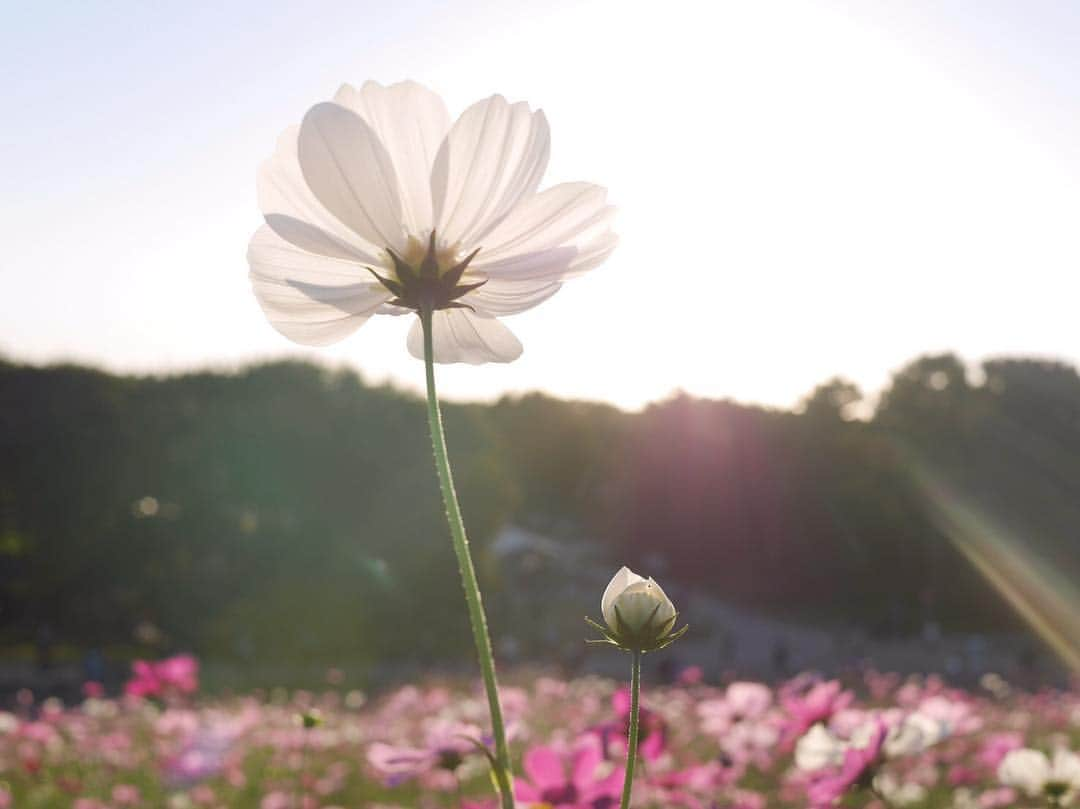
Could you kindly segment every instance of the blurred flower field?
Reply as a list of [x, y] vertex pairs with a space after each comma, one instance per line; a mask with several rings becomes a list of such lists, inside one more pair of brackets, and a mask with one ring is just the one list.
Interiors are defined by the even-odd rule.
[[[485, 701], [481, 689], [441, 682], [402, 686], [370, 699], [361, 690], [275, 691], [222, 699], [198, 696], [198, 661], [184, 656], [137, 664], [121, 698], [106, 698], [97, 684], [87, 684], [81, 704], [34, 700], [29, 690], [19, 693], [15, 712], [0, 712], [0, 807], [100, 809], [129, 807], [293, 809], [443, 807], [487, 809], [496, 805], [488, 775]], [[1002, 678], [988, 674], [976, 690], [951, 689], [938, 679], [869, 672], [848, 684], [803, 674], [775, 687], [749, 682], [707, 685], [698, 669], [688, 669], [675, 685], [645, 689], [636, 807], [703, 809], [765, 809], [769, 807], [955, 807], [963, 809], [1027, 806], [1068, 806], [1080, 791], [1080, 712], [1080, 693], [1073, 691], [1015, 692]], [[501, 690], [517, 760], [515, 790], [518, 806], [530, 809], [611, 809], [619, 804], [630, 702], [626, 687], [607, 678], [534, 676]]]
[[[369, 697], [358, 691], [280, 691], [207, 699], [197, 694], [197, 663], [183, 657], [138, 665], [123, 697], [107, 698], [91, 683], [81, 704], [67, 705], [21, 693], [14, 711], [0, 713], [0, 807], [100, 809], [125, 807], [303, 809], [338, 807], [454, 807], [486, 809], [495, 805], [484, 745], [485, 704], [481, 689], [433, 680]], [[847, 683], [801, 675], [774, 688], [758, 683], [705, 684], [698, 669], [689, 669], [674, 686], [645, 686], [635, 807], [703, 809], [827, 806], [994, 807], [1068, 805], [1080, 785], [1080, 759], [1068, 752], [1080, 749], [1080, 695], [1074, 692], [1016, 693], [1003, 679], [990, 675], [973, 691], [953, 689], [934, 677], [906, 679], [873, 671]], [[629, 700], [624, 684], [591, 676], [568, 680], [534, 675], [501, 689], [512, 745], [520, 757], [515, 763], [517, 805], [531, 809], [611, 809], [619, 804]]]

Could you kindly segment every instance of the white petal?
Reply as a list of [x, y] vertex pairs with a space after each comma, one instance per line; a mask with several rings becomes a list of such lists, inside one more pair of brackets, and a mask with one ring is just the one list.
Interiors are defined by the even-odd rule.
[[346, 241], [314, 225], [287, 215], [271, 213], [265, 216], [266, 223], [276, 234], [297, 247], [311, 253], [361, 264], [375, 263], [370, 255], [354, 247]]
[[672, 601], [653, 578], [649, 577], [647, 582], [653, 590], [653, 597], [661, 602], [661, 606], [657, 611], [655, 617], [657, 624], [660, 625], [676, 616], [676, 611]]
[[998, 769], [998, 778], [1003, 784], [1021, 789], [1031, 796], [1040, 794], [1050, 774], [1050, 763], [1045, 754], [1039, 751], [1024, 748], [1011, 751], [1002, 760]]
[[388, 152], [399, 183], [404, 222], [409, 233], [423, 237], [434, 225], [430, 181], [436, 155], [450, 127], [449, 115], [443, 101], [437, 94], [415, 82], [407, 81], [385, 87], [373, 81], [367, 81], [359, 91], [346, 83], [335, 96], [334, 101], [352, 110], [367, 122]]
[[323, 206], [372, 245], [404, 250], [406, 240], [398, 180], [389, 154], [370, 126], [355, 113], [336, 103], [326, 102], [315, 105], [306, 115], [299, 132], [299, 162], [306, 182]]
[[1051, 772], [1052, 780], [1069, 784], [1074, 789], [1080, 789], [1080, 756], [1064, 749], [1059, 749], [1055, 751], [1052, 761]]
[[597, 266], [610, 255], [617, 243], [617, 238], [610, 228], [615, 209], [606, 203], [606, 189], [586, 183], [566, 183], [546, 190], [522, 202], [487, 238], [471, 269], [490, 278], [559, 280], [575, 277]]
[[497, 316], [516, 314], [527, 310], [545, 301], [561, 288], [563, 282], [576, 277], [603, 262], [615, 248], [618, 238], [613, 232], [589, 246], [586, 252], [578, 252], [571, 246], [517, 256], [501, 262], [489, 264], [486, 270], [493, 274], [479, 273], [468, 276], [466, 280], [487, 279], [484, 285], [466, 295], [462, 300], [480, 311]]
[[619, 240], [617, 234], [609, 231], [588, 245], [581, 248], [571, 263], [568, 272], [562, 276], [566, 279], [577, 277], [598, 266], [606, 260], [615, 249]]
[[[274, 155], [260, 166], [257, 179], [257, 191], [260, 208], [270, 225], [284, 238], [307, 250], [340, 257], [343, 245], [347, 246], [346, 250], [356, 252], [365, 263], [377, 263], [381, 248], [371, 244], [341, 222], [319, 202], [305, 180], [299, 161], [299, 125], [286, 130], [278, 139]], [[303, 233], [292, 225], [296, 222], [304, 223], [307, 227]]]
[[617, 597], [628, 587], [632, 584], [644, 581], [644, 578], [634, 573], [628, 567], [623, 566], [615, 574], [605, 589], [602, 598], [601, 608], [605, 622], [612, 628], [616, 628], [616, 617], [614, 611], [614, 603]]
[[502, 260], [485, 262], [482, 266], [475, 267], [470, 266], [470, 270], [480, 276], [493, 279], [500, 278], [518, 281], [528, 280], [553, 282], [560, 281], [567, 277], [578, 256], [577, 247], [558, 247], [550, 249], [516, 255]]
[[527, 310], [546, 300], [561, 288], [561, 282], [544, 279], [507, 280], [500, 278], [489, 278], [483, 286], [466, 294], [461, 300], [486, 314], [500, 316], [516, 314]]
[[607, 192], [603, 187], [583, 182], [556, 185], [524, 200], [494, 229], [484, 239], [484, 245], [475, 263], [475, 269], [481, 269], [486, 263], [503, 260], [514, 256], [569, 246], [583, 247], [608, 232], [616, 209], [606, 202]]
[[510, 104], [501, 96], [497, 95], [468, 107], [454, 124], [438, 152], [432, 174], [431, 182], [436, 228], [443, 243], [465, 246], [477, 244], [523, 199], [532, 195], [538, 186], [548, 161], [550, 138], [546, 119], [541, 111], [533, 113], [525, 103]]
[[[448, 309], [435, 312], [433, 318], [433, 339], [434, 361], [440, 363], [457, 363], [480, 364], [488, 362], [509, 362], [518, 358], [523, 350], [520, 342], [506, 326], [496, 319], [463, 309]], [[410, 353], [418, 359], [424, 359], [423, 335], [419, 318], [414, 323], [408, 335], [407, 346]]]
[[725, 693], [725, 699], [727, 703], [735, 713], [744, 717], [755, 716], [765, 713], [772, 701], [772, 692], [769, 687], [759, 683], [737, 681], [729, 685]]
[[929, 719], [913, 713], [898, 724], [889, 729], [883, 744], [883, 749], [886, 756], [890, 758], [895, 758], [917, 754], [930, 745], [929, 737], [930, 729], [923, 723], [922, 719]]
[[844, 759], [845, 745], [825, 728], [821, 723], [817, 723], [804, 735], [800, 738], [796, 746], [794, 759], [796, 766], [802, 771], [815, 771], [826, 767], [838, 765]]
[[390, 295], [378, 283], [370, 283], [363, 278], [364, 270], [354, 263], [308, 253], [280, 237], [265, 225], [253, 237], [248, 250], [250, 277], [255, 295], [274, 328], [293, 341], [307, 345], [326, 345], [341, 340], [361, 326]]

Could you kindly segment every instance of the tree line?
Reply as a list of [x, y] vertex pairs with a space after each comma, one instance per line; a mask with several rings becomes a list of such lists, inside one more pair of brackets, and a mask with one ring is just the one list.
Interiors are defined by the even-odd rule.
[[[260, 364], [235, 372], [135, 377], [68, 365], [42, 367], [4, 362], [0, 375], [0, 641], [31, 644], [42, 636], [80, 648], [182, 648], [243, 660], [332, 660], [344, 645], [370, 660], [424, 660], [469, 649], [454, 563], [444, 527], [422, 402], [409, 392], [368, 384], [354, 372], [295, 362]], [[485, 404], [447, 405], [445, 415], [458, 487], [498, 632], [500, 608], [544, 622], [543, 586], [522, 593], [492, 542], [508, 524], [523, 527], [566, 548], [663, 574], [666, 580], [754, 609], [886, 635], [915, 634], [931, 622], [946, 629], [993, 631], [1018, 627], [1012, 611], [943, 532], [927, 503], [927, 487], [943, 484], [985, 508], [995, 526], [1075, 582], [1080, 569], [1077, 504], [1080, 491], [1080, 375], [1068, 364], [1032, 359], [995, 359], [970, 367], [951, 354], [920, 357], [899, 370], [873, 403], [841, 378], [823, 383], [791, 411], [676, 395], [636, 413], [532, 393]], [[543, 632], [521, 635], [527, 657]]]

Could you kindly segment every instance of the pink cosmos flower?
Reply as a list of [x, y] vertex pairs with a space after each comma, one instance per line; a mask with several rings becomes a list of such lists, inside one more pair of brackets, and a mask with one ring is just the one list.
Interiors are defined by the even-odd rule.
[[921, 714], [944, 723], [947, 727], [951, 735], [963, 735], [977, 732], [983, 728], [983, 719], [976, 711], [972, 702], [964, 696], [956, 693], [945, 694], [941, 693], [928, 697], [920, 702], [916, 710]]
[[24, 722], [18, 729], [18, 733], [21, 737], [39, 744], [44, 747], [48, 747], [57, 744], [61, 741], [61, 735], [51, 724], [41, 721]]
[[553, 747], [540, 746], [530, 749], [524, 757], [523, 766], [529, 780], [515, 779], [515, 798], [526, 807], [549, 807], [553, 809], [612, 809], [618, 805], [624, 773], [623, 767], [615, 767], [605, 776], [602, 771], [603, 755], [594, 737], [585, 737], [567, 753], [561, 753]]
[[978, 806], [982, 809], [1004, 809], [1004, 807], [1010, 807], [1015, 805], [1018, 796], [1017, 791], [1009, 787], [1000, 787], [985, 791], [978, 797]]
[[694, 665], [682, 669], [678, 676], [679, 685], [688, 686], [700, 684], [704, 681], [704, 669], [700, 666]]
[[[381, 778], [386, 786], [393, 787], [437, 770], [453, 773], [466, 757], [477, 752], [474, 740], [482, 740], [482, 735], [479, 727], [455, 723], [439, 723], [429, 728], [423, 748], [377, 742], [370, 744], [367, 753], [368, 761]], [[454, 788], [455, 784], [452, 780], [446, 783], [447, 788]]]
[[197, 805], [202, 806], [211, 806], [215, 805], [217, 801], [217, 797], [213, 789], [208, 784], [199, 784], [189, 791], [189, 798]]
[[734, 791], [730, 796], [728, 804], [728, 809], [765, 809], [767, 802], [766, 797], [760, 793], [748, 790], [739, 789]]
[[141, 794], [139, 790], [136, 786], [128, 784], [117, 784], [112, 791], [112, 802], [118, 807], [126, 807], [137, 806], [141, 800]]
[[781, 690], [780, 701], [788, 715], [781, 737], [780, 749], [785, 752], [792, 750], [797, 740], [818, 722], [827, 722], [834, 714], [847, 708], [853, 703], [854, 695], [849, 691], [845, 691], [838, 680], [815, 683], [807, 690], [801, 693], [794, 690]]
[[860, 747], [849, 747], [844, 752], [843, 763], [838, 771], [829, 772], [813, 779], [808, 786], [807, 795], [812, 809], [826, 809], [834, 805], [853, 785], [868, 785], [882, 756], [882, 751], [887, 733], [887, 726], [879, 720], [866, 746]]
[[132, 665], [133, 677], [125, 686], [125, 693], [131, 696], [142, 697], [163, 696], [194, 693], [198, 688], [198, 661], [192, 655], [179, 655], [158, 661], [135, 660]]
[[125, 685], [125, 693], [131, 696], [141, 697], [154, 696], [161, 692], [162, 686], [157, 676], [153, 663], [141, 660], [137, 660], [132, 663], [133, 676]]
[[293, 806], [292, 796], [282, 791], [273, 791], [264, 795], [260, 802], [260, 809], [291, 809]]
[[[624, 753], [629, 729], [631, 698], [629, 687], [622, 687], [612, 695], [612, 706], [618, 718], [615, 722], [606, 723], [593, 729], [599, 736], [605, 752], [613, 745]], [[661, 716], [642, 705], [639, 711], [639, 753], [646, 761], [654, 761], [662, 755], [667, 745], [667, 733], [666, 724]]]
[[736, 682], [729, 685], [722, 698], [705, 700], [698, 705], [698, 712], [702, 720], [702, 729], [707, 733], [722, 736], [728, 733], [734, 725], [747, 720], [758, 720], [768, 711], [772, 704], [772, 692], [768, 687], [759, 683], [747, 682]]
[[762, 684], [749, 682], [736, 682], [729, 685], [722, 698], [704, 700], [698, 706], [698, 713], [702, 721], [702, 729], [707, 733], [719, 736], [725, 736], [734, 725], [744, 721], [761, 719], [772, 705], [772, 691]]
[[946, 776], [946, 780], [949, 785], [954, 787], [976, 785], [982, 780], [980, 773], [977, 769], [959, 764], [955, 764], [948, 769]]
[[177, 655], [160, 661], [157, 665], [158, 678], [168, 687], [176, 689], [179, 693], [192, 693], [198, 689], [198, 677], [199, 665], [197, 659], [190, 655]]
[[1006, 755], [1013, 750], [1019, 749], [1024, 746], [1024, 738], [1022, 734], [1014, 732], [1000, 732], [986, 736], [976, 756], [978, 762], [991, 772], [996, 773], [999, 766]]
[[240, 739], [254, 726], [255, 716], [249, 712], [230, 717], [210, 717], [210, 721], [197, 727], [183, 736], [180, 748], [169, 752], [163, 758], [162, 767], [166, 782], [175, 786], [189, 785], [221, 774], [230, 765], [230, 758]]
[[700, 765], [694, 765], [678, 770], [651, 774], [646, 783], [647, 793], [654, 796], [654, 802], [665, 807], [691, 809], [708, 809], [714, 805], [717, 792], [723, 787], [731, 785], [742, 776], [743, 770], [724, 767], [718, 762], [715, 761]]
[[892, 672], [882, 672], [870, 668], [865, 674], [864, 681], [873, 700], [878, 701], [885, 701], [890, 694], [896, 689], [900, 682], [900, 675]]
[[761, 683], [745, 682], [735, 682], [728, 686], [722, 698], [702, 700], [698, 707], [702, 730], [716, 737], [725, 756], [738, 766], [752, 764], [763, 770], [770, 767], [779, 735], [778, 717], [772, 709], [773, 695], [771, 689]]

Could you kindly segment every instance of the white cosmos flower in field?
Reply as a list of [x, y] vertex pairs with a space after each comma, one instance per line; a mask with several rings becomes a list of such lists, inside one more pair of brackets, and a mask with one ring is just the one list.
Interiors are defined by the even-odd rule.
[[[848, 739], [841, 738], [819, 722], [798, 740], [795, 752], [795, 763], [799, 769], [810, 771], [842, 765], [847, 750], [865, 750], [874, 738], [880, 719], [872, 717], [868, 718], [853, 729]], [[948, 737], [949, 729], [944, 723], [923, 713], [914, 712], [888, 724], [888, 729], [881, 743], [880, 754], [887, 760], [917, 755]]]
[[624, 566], [613, 576], [602, 595], [601, 608], [606, 627], [588, 619], [589, 623], [604, 635], [605, 640], [596, 642], [609, 643], [630, 651], [645, 652], [664, 648], [680, 638], [687, 630], [686, 625], [678, 630], [674, 629], [678, 614], [671, 600], [651, 577], [647, 579], [640, 576]]
[[609, 628], [614, 632], [628, 631], [637, 633], [651, 623], [665, 634], [676, 619], [676, 611], [674, 605], [657, 583], [651, 577], [647, 579], [623, 566], [613, 577], [605, 589], [601, 604], [602, 615]]
[[[436, 362], [508, 362], [521, 355], [521, 342], [496, 318], [525, 311], [552, 296], [565, 281], [599, 265], [617, 244], [605, 189], [585, 182], [562, 183], [538, 192], [549, 157], [549, 129], [543, 113], [497, 95], [473, 104], [452, 124], [442, 98], [414, 81], [385, 86], [367, 81], [359, 90], [345, 84], [331, 101], [312, 106], [300, 124], [283, 132], [274, 155], [259, 169], [258, 196], [266, 224], [255, 233], [248, 251], [252, 289], [272, 325], [288, 338], [306, 345], [326, 345], [347, 337], [375, 313], [406, 314], [426, 306], [433, 309], [433, 356]], [[408, 350], [419, 359], [424, 355], [419, 318], [408, 335]]]
[[1080, 789], [1080, 756], [1065, 749], [1055, 750], [1051, 758], [1039, 750], [1022, 748], [1010, 751], [1003, 759], [998, 767], [998, 778], [1003, 784], [1020, 789], [1032, 797], [1043, 796], [1053, 800], [1056, 805], [1067, 805]]

